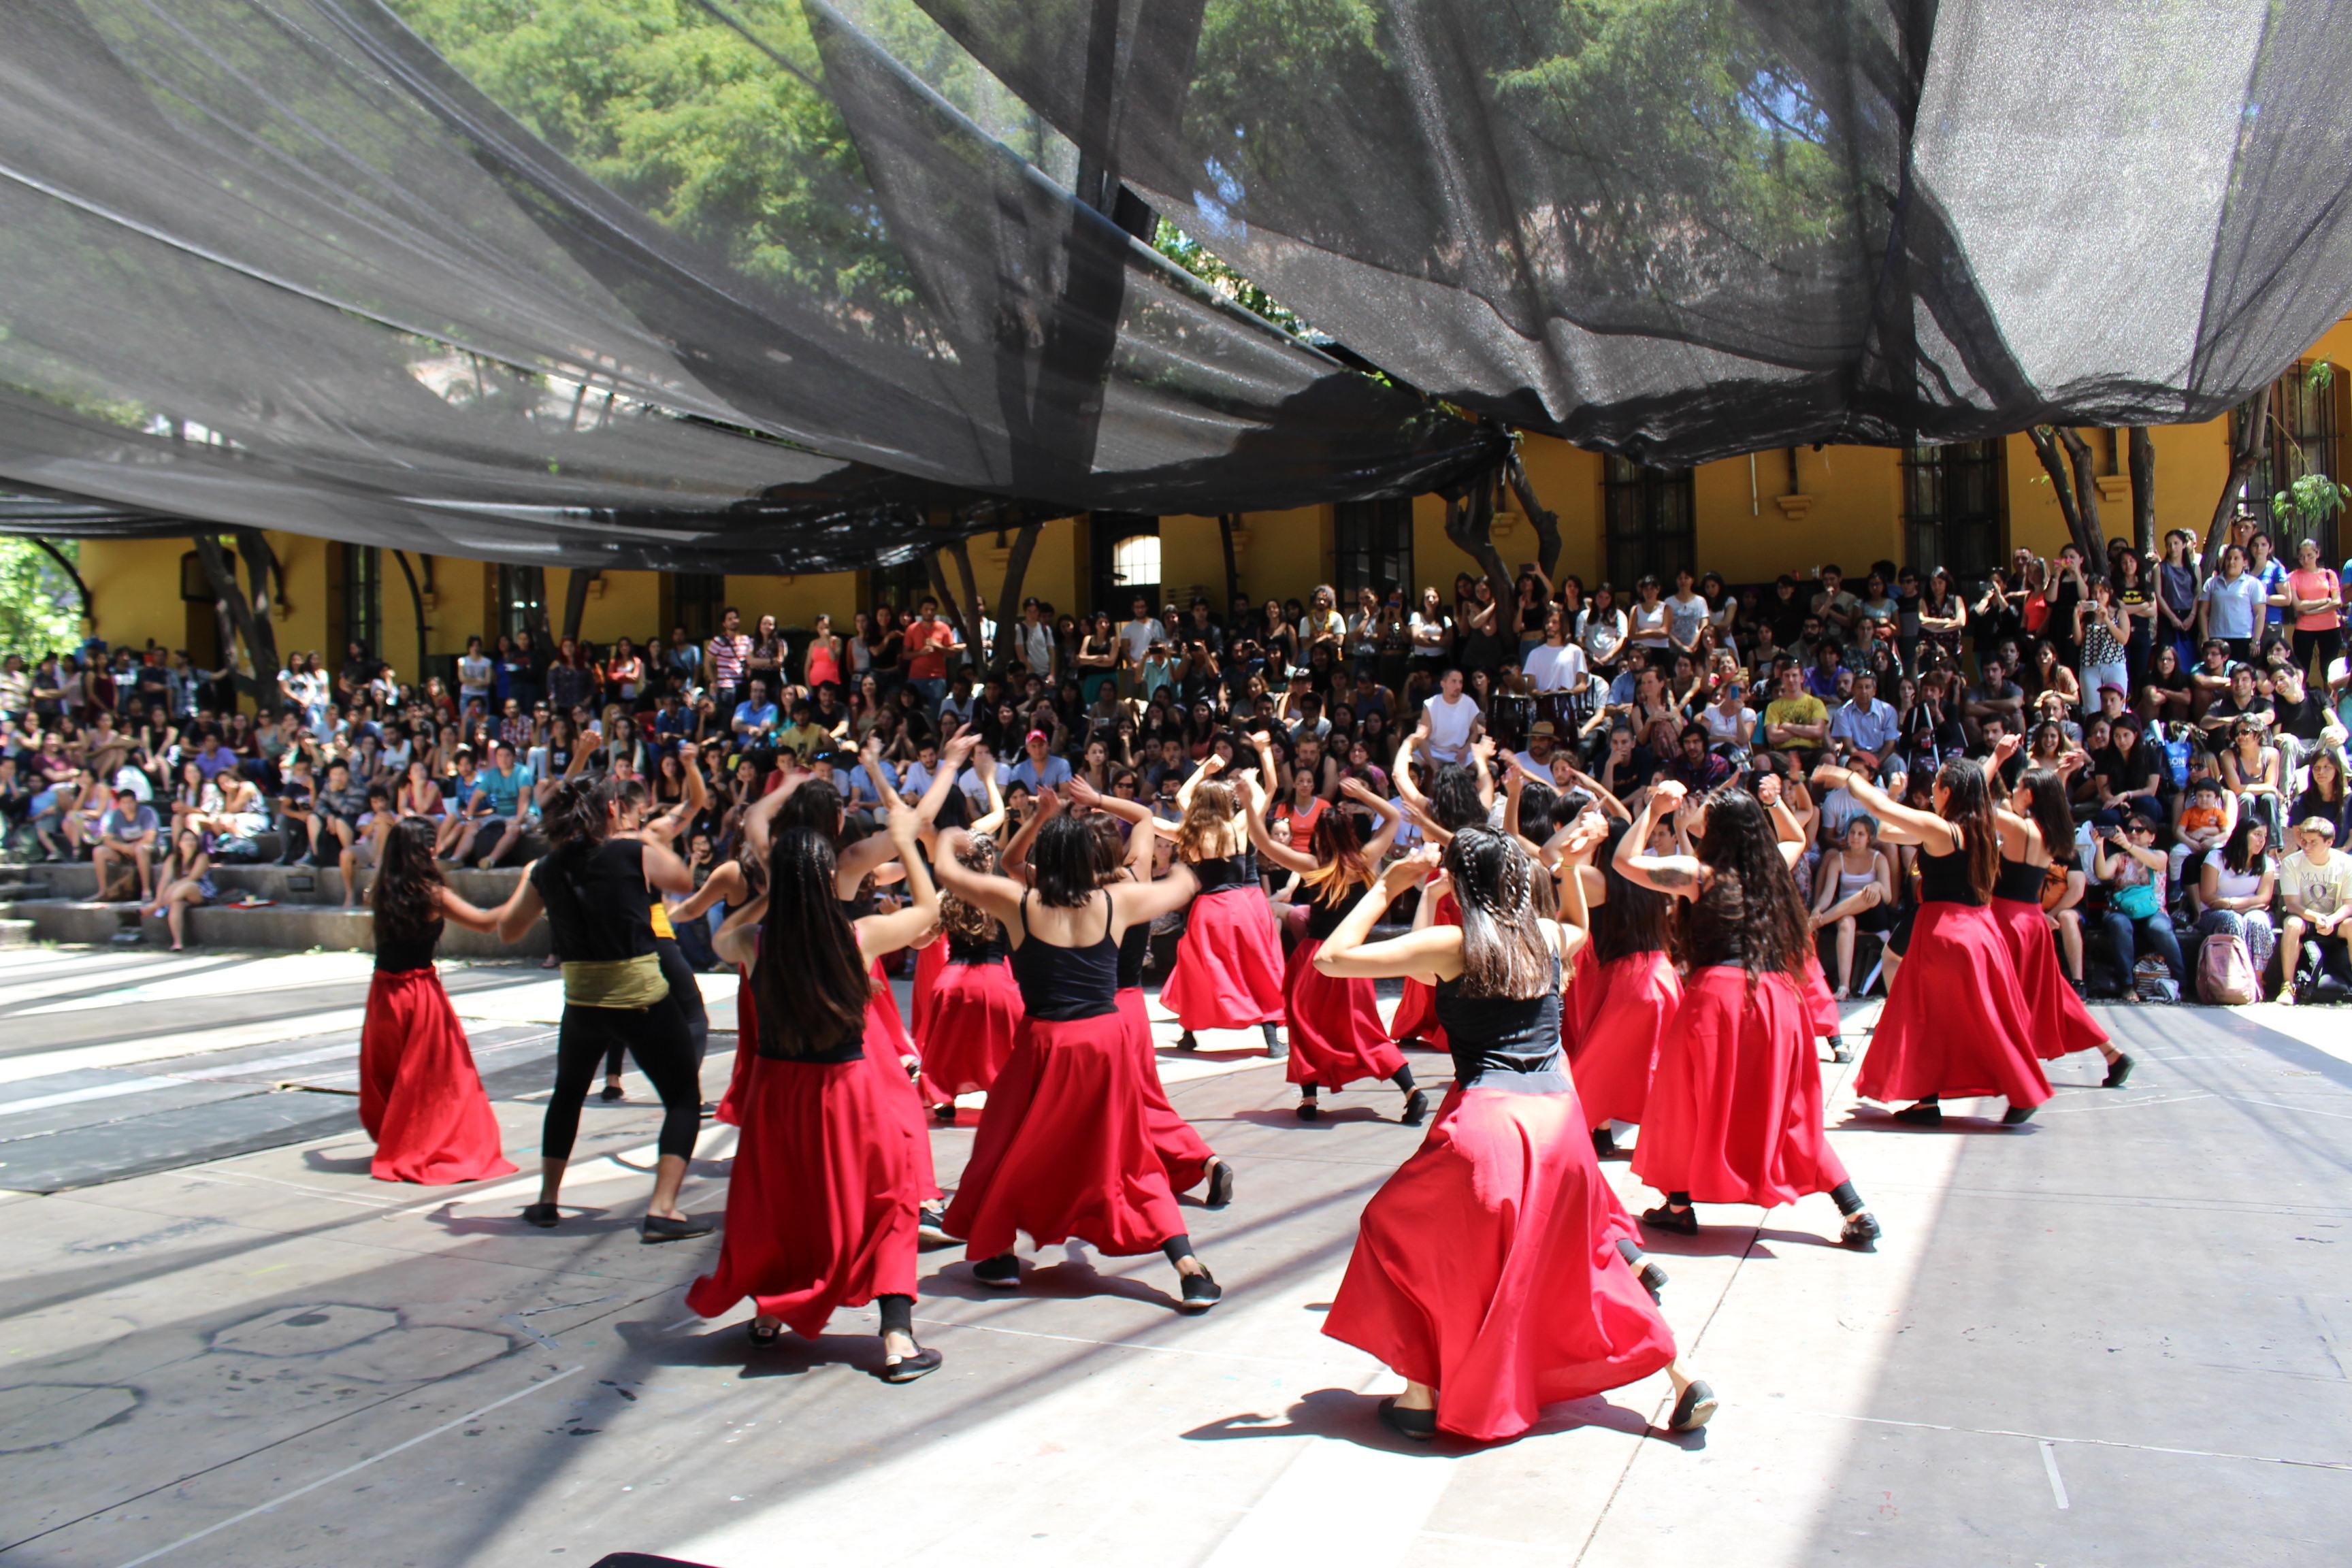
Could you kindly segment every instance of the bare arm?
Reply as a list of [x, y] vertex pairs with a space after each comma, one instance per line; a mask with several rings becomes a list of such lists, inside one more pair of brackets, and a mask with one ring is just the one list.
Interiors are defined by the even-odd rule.
[[714, 868], [700, 889], [671, 910], [670, 917], [674, 923], [690, 921], [702, 916], [717, 904], [733, 901], [734, 895], [748, 891], [748, 883], [739, 865], [731, 860]]
[[908, 903], [897, 910], [858, 918], [855, 923], [861, 954], [868, 962], [924, 940], [938, 923], [939, 897], [919, 849], [919, 815], [902, 803], [890, 808], [884, 839], [895, 852], [903, 869]]
[[436, 890], [436, 901], [441, 917], [467, 930], [489, 935], [499, 930], [501, 910], [485, 910], [472, 904], [444, 885]]
[[1656, 785], [1614, 851], [1613, 861], [1620, 874], [1637, 885], [1675, 897], [1696, 898], [1702, 887], [1703, 867], [1695, 858], [1683, 856], [1654, 856], [1643, 849], [1652, 835], [1654, 813], [1663, 805], [1670, 810], [1680, 804], [1685, 792], [1681, 784], [1669, 779]]
[[500, 941], [510, 944], [520, 940], [536, 921], [543, 910], [543, 905], [528, 867], [515, 892], [499, 912], [496, 930]]
[[739, 965], [748, 965], [757, 958], [757, 931], [767, 908], [767, 898], [764, 894], [730, 912], [713, 940], [713, 949], [723, 961]]
[[1826, 790], [1843, 786], [1851, 796], [1879, 820], [1884, 836], [1895, 843], [1917, 845], [1941, 854], [1958, 852], [1963, 843], [1958, 827], [1937, 815], [1903, 805], [1855, 772], [1826, 763], [1813, 772], [1813, 781]]
[[1246, 804], [1245, 817], [1249, 837], [1261, 856], [1285, 869], [1303, 875], [1315, 869], [1318, 863], [1313, 856], [1280, 843], [1270, 833], [1264, 814], [1264, 799], [1257, 791], [1245, 792]]
[[[1423, 879], [1437, 860], [1433, 852], [1423, 850], [1393, 862], [1370, 894], [1362, 898], [1318, 952], [1314, 961], [1318, 972], [1336, 977], [1451, 979], [1462, 973], [1461, 931], [1457, 926], [1416, 925], [1406, 936], [1379, 942], [1367, 942], [1373, 927], [1395, 898]], [[1424, 903], [1434, 902], [1425, 892]]]

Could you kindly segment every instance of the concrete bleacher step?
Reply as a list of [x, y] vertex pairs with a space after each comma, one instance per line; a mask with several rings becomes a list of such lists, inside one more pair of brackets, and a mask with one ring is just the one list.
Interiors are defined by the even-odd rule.
[[0, 919], [0, 948], [13, 948], [31, 945], [38, 939], [36, 922], [27, 919]]

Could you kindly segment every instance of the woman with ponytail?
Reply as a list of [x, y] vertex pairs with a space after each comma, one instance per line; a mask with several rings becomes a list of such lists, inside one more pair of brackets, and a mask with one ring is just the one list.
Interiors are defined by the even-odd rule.
[[447, 889], [435, 858], [435, 830], [430, 819], [413, 816], [397, 821], [388, 833], [369, 899], [373, 913], [375, 963], [366, 1005], [360, 1051], [360, 1117], [377, 1146], [370, 1166], [374, 1179], [440, 1185], [511, 1175], [517, 1168], [502, 1155], [500, 1127], [480, 1081], [466, 1035], [437, 977], [433, 957], [446, 921], [485, 933], [497, 930], [499, 912], [479, 910]]
[[[1324, 1332], [1373, 1354], [1408, 1381], [1404, 1394], [1381, 1405], [1381, 1420], [1405, 1436], [1427, 1440], [1440, 1429], [1478, 1441], [1507, 1440], [1530, 1428], [1547, 1405], [1627, 1385], [1664, 1369], [1674, 1385], [1673, 1430], [1696, 1430], [1715, 1413], [1715, 1394], [1684, 1370], [1654, 1295], [1664, 1274], [1641, 1257], [1627, 1216], [1598, 1167], [1559, 1045], [1563, 953], [1585, 940], [1581, 868], [1603, 834], [1600, 817], [1584, 816], [1564, 839], [1560, 919], [1553, 920], [1552, 879], [1512, 837], [1475, 825], [1457, 829], [1440, 858], [1431, 850], [1396, 861], [1322, 944], [1313, 962], [1327, 977], [1362, 980], [1417, 976], [1431, 984], [1456, 1074], [1418, 1150], [1372, 1196]], [[1460, 925], [1432, 925], [1386, 942], [1367, 940], [1384, 909], [1441, 866], [1462, 914]]]
[[867, 1058], [872, 964], [931, 931], [940, 915], [939, 900], [919, 852], [916, 813], [901, 805], [888, 811], [887, 838], [904, 874], [908, 903], [898, 910], [850, 919], [835, 891], [838, 865], [830, 838], [812, 826], [789, 826], [772, 835], [765, 896], [718, 938], [722, 956], [745, 965], [757, 1000], [759, 1071], [748, 1080], [740, 1111], [741, 1132], [730, 1183], [725, 1237], [715, 1268], [688, 1289], [687, 1305], [706, 1319], [724, 1313], [748, 1296], [757, 1308], [747, 1331], [755, 1345], [773, 1345], [787, 1330], [813, 1341], [837, 1308], [878, 1303], [885, 1382], [908, 1384], [941, 1365], [940, 1352], [919, 1346], [912, 1331], [924, 1168], [916, 1152], [928, 1135], [907, 1119]]
[[2000, 876], [2001, 827], [1984, 766], [1973, 759], [1955, 759], [1945, 763], [1933, 780], [1930, 812], [1906, 807], [1856, 773], [1827, 763], [1813, 773], [1823, 790], [1843, 787], [1882, 824], [1882, 838], [1918, 847], [1918, 907], [1856, 1085], [1859, 1095], [1882, 1103], [1914, 1100], [1895, 1116], [1914, 1125], [1940, 1126], [1942, 1098], [2000, 1096], [2008, 1100], [2003, 1124], [2022, 1124], [2051, 1092], [2034, 1049], [2035, 1030], [2015, 961], [1989, 905]]
[[[1376, 868], [1392, 848], [1401, 814], [1352, 778], [1340, 785], [1349, 803], [1318, 813], [1309, 839], [1313, 853], [1276, 841], [1265, 822], [1264, 796], [1255, 777], [1244, 774], [1250, 835], [1261, 857], [1299, 877], [1300, 894], [1307, 911], [1305, 934], [1289, 953], [1284, 979], [1285, 1013], [1290, 1050], [1286, 1077], [1302, 1094], [1295, 1113], [1300, 1121], [1318, 1121], [1319, 1090], [1339, 1091], [1361, 1079], [1388, 1079], [1405, 1096], [1400, 1121], [1419, 1126], [1427, 1112], [1427, 1099], [1381, 1019], [1372, 981], [1325, 975], [1314, 966], [1314, 956], [1339, 924], [1371, 889]], [[1379, 825], [1367, 843], [1359, 829], [1359, 810], [1370, 813]], [[1259, 755], [1265, 776], [1273, 776], [1271, 742], [1260, 736]]]
[[[1626, 880], [1679, 900], [1680, 947], [1691, 965], [1674, 1026], [1662, 1047], [1632, 1168], [1643, 1182], [1666, 1194], [1666, 1202], [1642, 1215], [1642, 1225], [1687, 1236], [1698, 1230], [1696, 1203], [1737, 1203], [1769, 1208], [1827, 1192], [1843, 1217], [1841, 1242], [1868, 1251], [1883, 1233], [1826, 1139], [1822, 1085], [1810, 1015], [1798, 984], [1811, 944], [1806, 915], [1774, 817], [1754, 794], [1736, 785], [1722, 786], [1686, 808], [1684, 786], [1671, 780], [1658, 784], [1612, 856]], [[1654, 817], [1682, 809], [1690, 855], [1648, 853]]]
[[1632, 827], [1621, 820], [1611, 824], [1598, 858], [1602, 897], [1592, 905], [1590, 967], [1569, 988], [1566, 1005], [1571, 1013], [1563, 1037], [1597, 1155], [1607, 1156], [1617, 1152], [1612, 1123], [1642, 1124], [1659, 1054], [1681, 1005], [1683, 986], [1671, 953], [1674, 900], [1627, 877], [1616, 864], [1616, 852]]
[[[2104, 1087], [2122, 1088], [2136, 1065], [2090, 1016], [2078, 993], [2065, 982], [2060, 966], [2052, 923], [2041, 903], [2052, 862], [2074, 846], [2075, 832], [2063, 771], [2037, 766], [2025, 771], [1999, 816], [2002, 859], [1990, 908], [2007, 943], [2034, 1030], [2034, 1053], [2044, 1061], [2089, 1048], [2100, 1051], [2108, 1065]], [[2002, 740], [1992, 759], [1995, 771], [2017, 750], [2014, 736]]]
[[641, 1229], [644, 1242], [666, 1242], [709, 1234], [713, 1223], [686, 1215], [676, 1205], [699, 1130], [701, 1092], [687, 1017], [664, 976], [650, 910], [659, 893], [691, 891], [691, 873], [678, 858], [660, 845], [625, 837], [642, 825], [637, 806], [623, 800], [611, 782], [574, 776], [557, 786], [542, 808], [542, 825], [552, 845], [499, 914], [499, 935], [511, 943], [545, 912], [563, 979], [564, 1005], [558, 1037], [557, 1076], [543, 1122], [541, 1194], [522, 1214], [526, 1223], [550, 1229], [561, 1222], [557, 1197], [576, 1135], [581, 1107], [610, 1047], [624, 1046], [654, 1086], [664, 1108], [654, 1189]]
[[1215, 777], [1223, 763], [1213, 754], [1181, 784], [1177, 800], [1184, 816], [1177, 836], [1177, 857], [1196, 877], [1200, 891], [1189, 909], [1174, 963], [1161, 991], [1161, 1003], [1176, 1015], [1181, 1028], [1179, 1046], [1187, 1050], [1197, 1048], [1197, 1030], [1262, 1027], [1268, 1057], [1279, 1058], [1285, 1049], [1276, 1027], [1284, 1014], [1284, 963], [1279, 928], [1265, 893], [1235, 786]]

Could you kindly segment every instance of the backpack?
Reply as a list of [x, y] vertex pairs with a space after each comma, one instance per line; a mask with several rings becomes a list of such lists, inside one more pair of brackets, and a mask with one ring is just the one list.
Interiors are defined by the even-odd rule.
[[2164, 959], [2151, 955], [2138, 959], [2130, 976], [2134, 994], [2141, 1003], [2178, 1003], [2180, 999], [2179, 988]]
[[2197, 964], [2196, 987], [2199, 1000], [2209, 1005], [2235, 1005], [2258, 1001], [2258, 988], [2248, 950], [2242, 937], [2230, 933], [2219, 933], [2207, 937], [2200, 950]]

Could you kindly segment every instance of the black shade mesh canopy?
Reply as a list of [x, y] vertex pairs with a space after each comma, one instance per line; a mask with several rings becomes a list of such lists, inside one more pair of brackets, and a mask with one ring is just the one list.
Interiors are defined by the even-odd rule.
[[[2134, 424], [2210, 419], [2275, 376], [2352, 302], [2352, 119], [2341, 107], [2352, 42], [2341, 6], [2247, 0], [919, 0], [985, 67], [1202, 243], [1325, 331], [1409, 383], [1512, 423], [1664, 463], [1690, 463], [1804, 439], [1886, 443], [1985, 438], [2038, 423]], [[1086, 86], [1108, 66], [1114, 91], [1090, 103]]]
[[[1022, 157], [825, 5], [501, 5], [459, 0], [21, 0], [0, 9], [0, 479], [28, 493], [0, 513], [0, 527], [97, 533], [210, 520], [454, 553], [593, 564], [804, 571], [875, 563], [949, 532], [1087, 508], [1201, 513], [1419, 490], [1494, 463], [1500, 437], [1287, 337], [1176, 268]], [[982, 85], [1010, 125], [1041, 145], [1051, 134], [994, 83]]]

